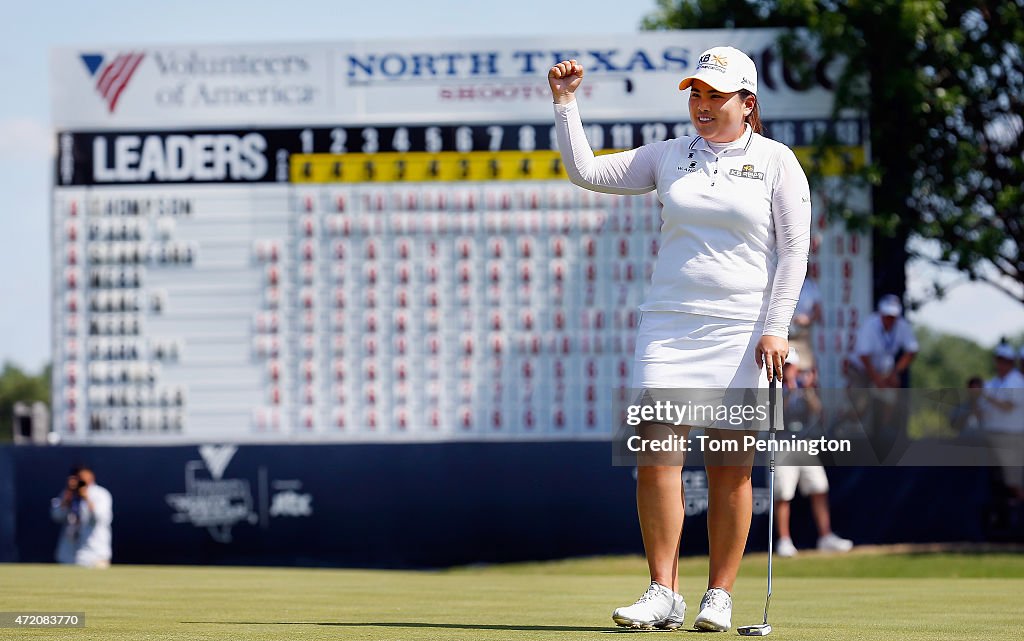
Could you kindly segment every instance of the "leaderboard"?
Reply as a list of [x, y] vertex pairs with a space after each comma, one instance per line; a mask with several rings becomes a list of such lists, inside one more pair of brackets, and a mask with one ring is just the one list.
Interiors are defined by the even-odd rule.
[[[655, 196], [621, 197], [590, 193], [568, 184], [547, 124], [498, 124], [485, 126], [378, 127], [186, 133], [148, 132], [62, 134], [75, 161], [71, 186], [57, 191], [55, 248], [61, 264], [59, 341], [62, 417], [67, 432], [202, 435], [230, 438], [313, 435], [355, 440], [383, 434], [408, 436], [607, 434], [615, 396], [629, 386], [637, 311], [657, 257], [661, 207]], [[686, 124], [618, 122], [587, 125], [593, 145], [625, 147], [686, 133]], [[825, 124], [776, 122], [773, 129], [796, 132], [795, 148]], [[845, 134], [855, 149], [861, 132], [854, 121]]]
[[[628, 394], [639, 311], [659, 248], [661, 209], [656, 193], [627, 197], [591, 193], [569, 184], [561, 163], [547, 104], [522, 107], [533, 118], [488, 120], [443, 113], [424, 121], [410, 105], [408, 117], [375, 122], [363, 115], [356, 124], [243, 126], [225, 115], [223, 126], [146, 116], [155, 126], [120, 126], [115, 109], [94, 119], [103, 126], [58, 123], [52, 229], [54, 382], [53, 413], [56, 430], [68, 441], [125, 443], [598, 439], [612, 434], [616, 402]], [[851, 345], [864, 307], [870, 262], [865, 240], [827, 219], [817, 205], [810, 271], [826, 294], [827, 325], [816, 336], [825, 381]], [[666, 118], [627, 118], [625, 108], [618, 117], [584, 117], [587, 137], [599, 155], [692, 133], [689, 122]], [[804, 117], [767, 122], [770, 132], [810, 164], [814, 141], [824, 134], [835, 138], [848, 162], [863, 162], [865, 133], [861, 120]]]

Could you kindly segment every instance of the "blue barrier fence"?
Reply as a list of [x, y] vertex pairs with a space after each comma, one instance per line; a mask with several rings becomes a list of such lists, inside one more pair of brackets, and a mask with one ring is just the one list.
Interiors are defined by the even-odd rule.
[[[114, 497], [113, 547], [115, 563], [252, 564], [408, 568], [643, 552], [635, 509], [633, 468], [612, 467], [610, 444], [589, 442], [537, 443], [461, 443], [381, 445], [268, 445], [157, 447], [0, 447], [0, 561], [45, 562], [52, 560], [59, 527], [49, 520], [48, 501], [59, 493], [71, 465], [86, 462]], [[834, 530], [861, 543], [983, 541], [984, 513], [990, 494], [987, 468], [845, 468], [829, 468]], [[690, 488], [692, 514], [686, 520], [683, 554], [706, 554], [706, 531], [698, 500], [701, 490]], [[792, 513], [797, 545], [813, 543], [814, 533], [807, 508], [798, 500]], [[766, 549], [767, 517], [754, 517], [749, 549]], [[687, 470], [692, 486], [700, 486], [701, 469]], [[755, 470], [755, 485], [764, 485], [764, 469]]]

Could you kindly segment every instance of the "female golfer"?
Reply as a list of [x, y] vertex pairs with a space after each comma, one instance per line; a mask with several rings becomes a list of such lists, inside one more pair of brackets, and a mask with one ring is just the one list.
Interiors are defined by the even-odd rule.
[[[761, 136], [755, 64], [742, 52], [731, 47], [715, 47], [702, 54], [693, 74], [680, 81], [679, 90], [689, 89], [689, 114], [697, 135], [649, 144], [633, 150], [595, 157], [586, 139], [574, 93], [583, 80], [584, 68], [573, 59], [552, 66], [547, 77], [553, 95], [558, 145], [572, 183], [594, 191], [617, 194], [639, 194], [656, 190], [663, 205], [660, 248], [638, 330], [633, 377], [633, 388], [740, 389], [766, 387], [774, 374], [780, 374], [788, 349], [788, 330], [806, 271], [811, 213], [808, 180], [790, 148]], [[674, 629], [683, 624], [686, 603], [678, 592], [677, 568], [684, 513], [680, 461], [667, 465], [639, 466], [637, 489], [638, 512], [652, 584], [635, 604], [616, 609], [611, 617], [619, 626]], [[732, 590], [748, 535], [752, 509], [751, 458], [738, 465], [708, 467], [709, 582], [694, 624], [697, 629], [726, 632], [731, 626]]]

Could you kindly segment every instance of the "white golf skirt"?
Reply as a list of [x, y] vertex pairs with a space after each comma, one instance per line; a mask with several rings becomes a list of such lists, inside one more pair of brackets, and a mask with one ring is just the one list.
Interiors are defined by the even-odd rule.
[[763, 322], [733, 319], [672, 311], [643, 311], [641, 316], [636, 339], [632, 380], [632, 388], [711, 389], [747, 389], [768, 388], [768, 383], [763, 371], [755, 363], [755, 349], [763, 331]]

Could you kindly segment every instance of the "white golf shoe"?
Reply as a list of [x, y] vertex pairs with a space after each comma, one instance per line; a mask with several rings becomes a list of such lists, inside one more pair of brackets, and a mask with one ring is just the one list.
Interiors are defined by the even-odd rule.
[[685, 614], [686, 605], [683, 597], [669, 588], [652, 581], [649, 588], [633, 605], [617, 608], [612, 615], [613, 621], [620, 626], [642, 629], [676, 629], [682, 625]]
[[830, 533], [818, 539], [817, 547], [819, 551], [838, 552], [849, 552], [853, 547], [853, 543], [851, 540], [842, 538], [832, 533]]
[[778, 556], [787, 558], [797, 556], [798, 551], [793, 542], [792, 539], [787, 537], [788, 538], [780, 538], [777, 543], [775, 552]]
[[730, 594], [722, 588], [711, 588], [705, 594], [700, 603], [700, 611], [694, 623], [695, 628], [699, 630], [723, 632], [728, 631], [731, 627], [732, 601]]

